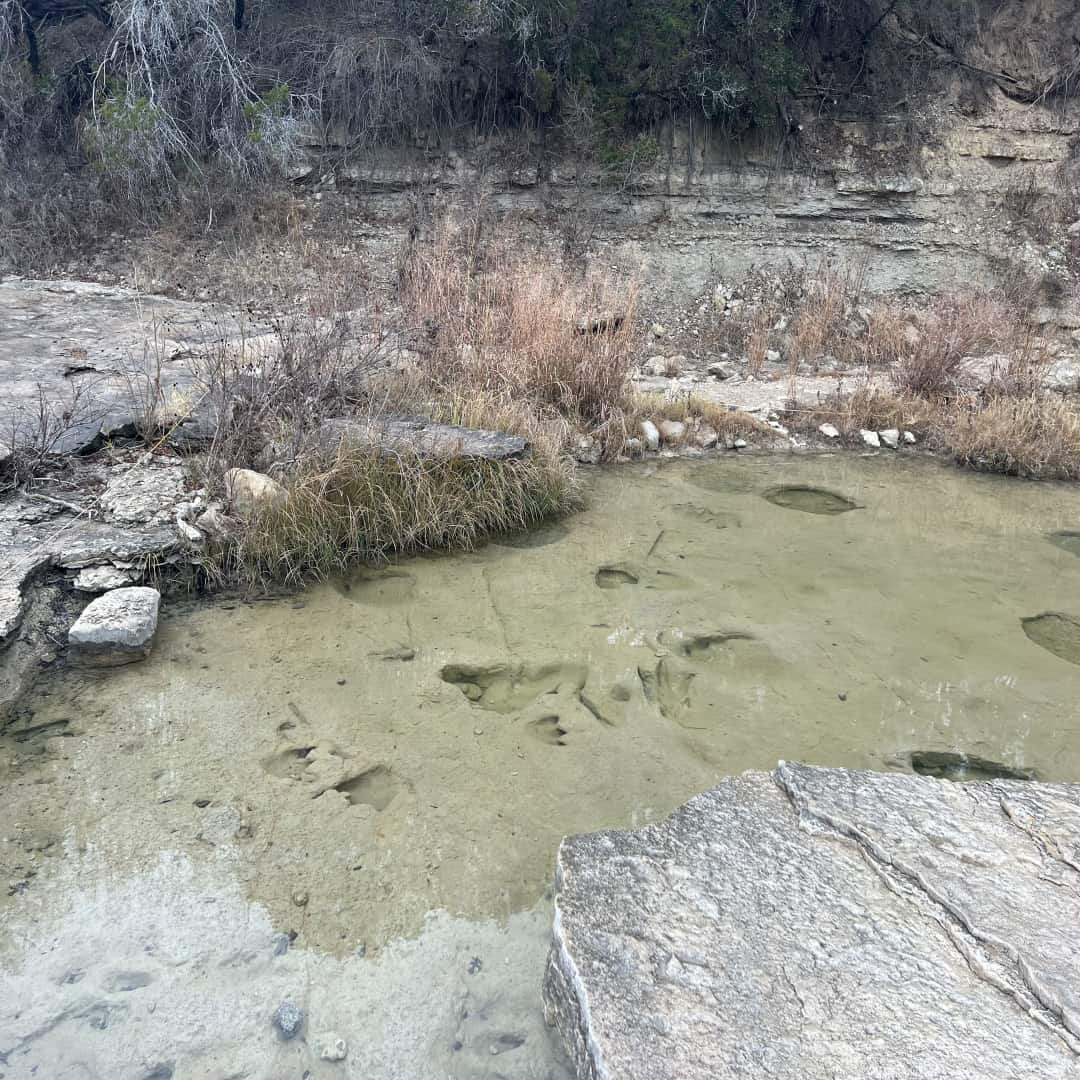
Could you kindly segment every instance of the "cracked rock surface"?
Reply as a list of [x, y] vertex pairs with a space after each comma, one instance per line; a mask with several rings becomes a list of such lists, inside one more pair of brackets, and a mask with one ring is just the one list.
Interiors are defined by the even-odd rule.
[[1080, 1074], [1080, 787], [1001, 780], [961, 784], [902, 774], [882, 774], [781, 763], [773, 774], [747, 772], [694, 799], [664, 821], [641, 829], [568, 837], [559, 848], [554, 933], [544, 989], [547, 1018], [557, 1025], [583, 1080], [693, 1080], [706, 1077], [1074, 1077]]

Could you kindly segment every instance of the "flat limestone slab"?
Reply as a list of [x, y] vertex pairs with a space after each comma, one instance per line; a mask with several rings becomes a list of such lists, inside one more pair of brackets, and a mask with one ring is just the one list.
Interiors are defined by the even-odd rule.
[[590, 834], [564, 839], [557, 860], [554, 932], [544, 990], [547, 1019], [557, 1025], [583, 1080], [717, 1080], [728, 1077], [854, 1078], [919, 1077], [1077, 1077], [1080, 1068], [1080, 786], [1001, 781], [961, 784], [901, 774], [853, 772], [782, 763], [773, 774], [747, 773], [695, 798], [665, 821], [638, 830]]
[[89, 604], [69, 632], [69, 642], [77, 659], [83, 663], [104, 666], [124, 664], [149, 656], [156, 631], [161, 597], [156, 589], [145, 587], [128, 587], [113, 590], [102, 595]]
[[386, 453], [412, 452], [443, 459], [458, 457], [502, 461], [525, 458], [530, 448], [525, 438], [505, 433], [438, 423], [422, 418], [390, 418], [371, 420], [334, 419], [325, 422], [319, 434], [320, 441], [326, 449], [335, 449], [342, 444], [363, 449], [376, 448]]

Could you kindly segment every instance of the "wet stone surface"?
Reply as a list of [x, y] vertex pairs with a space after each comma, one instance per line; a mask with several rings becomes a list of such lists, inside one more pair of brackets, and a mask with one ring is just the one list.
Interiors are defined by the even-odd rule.
[[1022, 620], [1023, 630], [1029, 639], [1057, 657], [1070, 663], [1080, 665], [1080, 620], [1070, 615], [1057, 612], [1051, 612]]

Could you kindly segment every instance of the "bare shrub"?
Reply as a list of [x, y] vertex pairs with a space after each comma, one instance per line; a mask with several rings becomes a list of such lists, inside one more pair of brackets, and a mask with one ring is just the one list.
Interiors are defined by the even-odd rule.
[[203, 396], [194, 411], [210, 408], [218, 424], [206, 467], [212, 477], [233, 466], [287, 466], [298, 459], [310, 434], [328, 417], [370, 409], [373, 373], [381, 366], [388, 339], [377, 327], [354, 321], [354, 313], [348, 306], [349, 293], [341, 294], [341, 307], [316, 315], [311, 312], [276, 317], [268, 331], [245, 322], [237, 339], [229, 326], [208, 342], [196, 364], [197, 382]]
[[749, 374], [756, 379], [761, 377], [767, 353], [770, 346], [770, 335], [776, 312], [773, 306], [760, 306], [753, 313], [749, 321], [745, 345]]
[[865, 264], [859, 264], [850, 269], [838, 270], [823, 262], [811, 273], [804, 272], [789, 287], [789, 291], [797, 290], [797, 310], [792, 323], [789, 352], [794, 365], [818, 359], [826, 353], [840, 354], [849, 352], [849, 333], [845, 322], [857, 308], [864, 290]]
[[925, 315], [920, 333], [902, 353], [893, 374], [894, 383], [901, 392], [929, 398], [946, 396], [957, 389], [965, 357], [986, 354], [1009, 354], [1018, 347], [1018, 316], [997, 296], [991, 293], [974, 291], [943, 296], [933, 301]]
[[636, 288], [616, 286], [604, 279], [572, 280], [545, 258], [514, 255], [504, 242], [481, 245], [475, 234], [443, 224], [431, 245], [415, 249], [406, 260], [402, 276], [408, 301], [426, 326], [428, 340], [423, 365], [434, 386], [470, 386], [509, 400], [527, 400], [540, 409], [546, 408], [592, 423], [602, 423], [623, 392], [631, 364]]

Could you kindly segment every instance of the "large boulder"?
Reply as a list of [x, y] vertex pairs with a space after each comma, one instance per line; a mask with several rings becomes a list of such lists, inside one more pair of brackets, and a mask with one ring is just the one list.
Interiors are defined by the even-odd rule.
[[156, 589], [145, 587], [130, 587], [112, 590], [91, 602], [84, 610], [69, 632], [69, 644], [74, 658], [80, 663], [96, 666], [114, 666], [142, 659], [149, 655], [157, 627], [161, 595]]
[[903, 774], [873, 774], [781, 764], [775, 774], [751, 773], [724, 781], [661, 822], [641, 829], [570, 837], [559, 848], [556, 879], [554, 938], [544, 985], [545, 1012], [559, 1028], [582, 1080], [719, 1080], [729, 1077], [958, 1077], [1073, 1077], [1080, 1069], [1080, 788], [1002, 780], [960, 784]]

